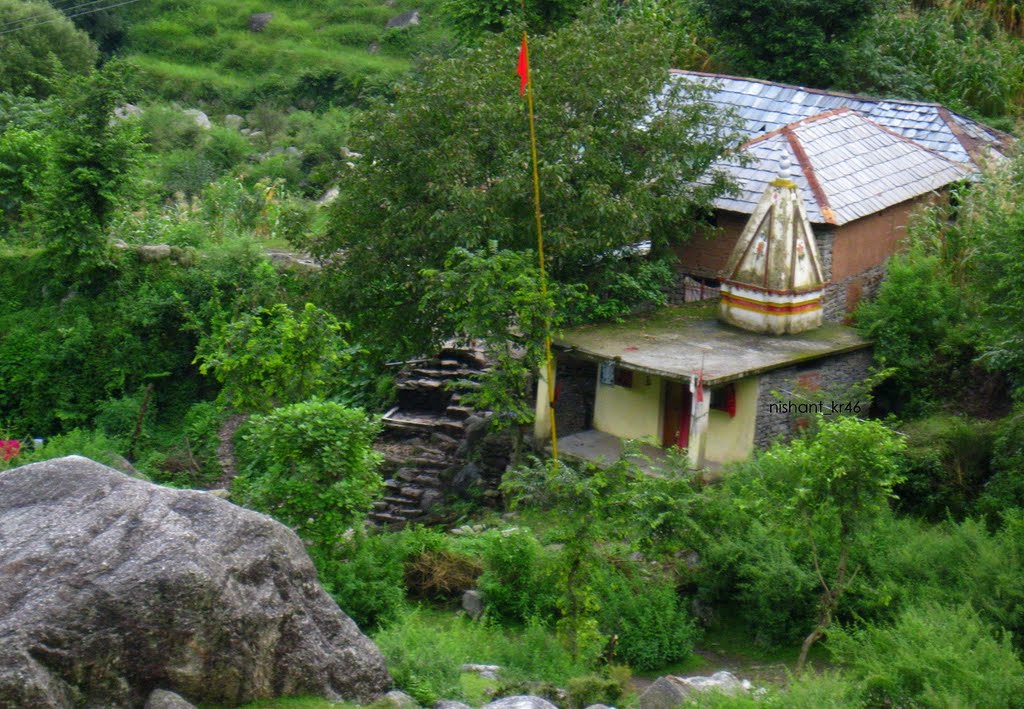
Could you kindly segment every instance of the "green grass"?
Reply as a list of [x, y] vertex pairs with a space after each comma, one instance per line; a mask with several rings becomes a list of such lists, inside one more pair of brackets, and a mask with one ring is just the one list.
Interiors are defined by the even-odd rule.
[[[281, 105], [302, 104], [306, 109], [329, 104], [345, 105], [356, 101], [362, 92], [387, 84], [409, 71], [412, 55], [446, 43], [449, 34], [434, 11], [437, 1], [400, 0], [392, 8], [382, 0], [349, 0], [345, 2], [278, 0], [271, 2], [244, 0], [206, 0], [202, 3], [159, 0], [134, 8], [129, 17], [125, 55], [140, 70], [142, 87], [164, 99], [198, 103], [205, 106], [241, 109], [266, 101]], [[405, 30], [385, 30], [387, 19], [413, 8], [421, 10], [421, 24]], [[248, 18], [256, 12], [272, 12], [274, 17], [261, 33], [248, 31]]]

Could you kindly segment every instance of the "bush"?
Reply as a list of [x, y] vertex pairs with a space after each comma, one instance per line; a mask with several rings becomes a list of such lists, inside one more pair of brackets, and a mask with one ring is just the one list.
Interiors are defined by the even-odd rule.
[[628, 676], [625, 683], [618, 678], [599, 675], [587, 675], [570, 679], [566, 687], [567, 703], [571, 709], [580, 709], [597, 704], [602, 704], [608, 706], [615, 706], [623, 697], [628, 689]]
[[1018, 640], [1024, 638], [1024, 515], [1015, 510], [1006, 513], [1002, 528], [991, 534], [982, 523], [974, 520], [930, 526], [911, 520], [895, 520], [877, 544], [871, 559], [868, 584], [876, 588], [876, 604], [861, 615], [877, 621], [888, 617], [894, 610], [928, 603], [949, 606], [968, 601], [987, 623], [1011, 631]]
[[1024, 469], [1024, 405], [1018, 405], [1009, 416], [999, 422], [996, 430], [992, 464], [994, 474], [987, 482], [977, 505], [978, 511], [990, 520], [997, 521], [1001, 512], [1008, 509], [1024, 507], [1024, 477], [1021, 473]]
[[407, 692], [423, 706], [430, 706], [440, 699], [461, 697], [461, 689], [459, 682], [462, 664], [467, 661], [467, 648], [461, 636], [468, 630], [463, 621], [456, 621], [444, 633], [422, 621], [419, 612], [408, 613], [376, 635], [374, 640], [387, 660], [388, 668], [397, 686]]
[[54, 436], [45, 440], [41, 448], [35, 449], [30, 445], [22, 445], [20, 454], [5, 462], [0, 461], [0, 470], [71, 455], [79, 455], [112, 467], [122, 466], [123, 459], [120, 455], [121, 444], [100, 431], [74, 429], [66, 433]]
[[907, 453], [906, 480], [896, 488], [899, 509], [917, 514], [934, 521], [940, 521], [949, 515], [960, 520], [972, 511], [976, 499], [991, 475], [991, 464], [994, 441], [994, 427], [990, 422], [949, 415], [937, 415], [905, 425], [902, 430], [908, 440]]
[[523, 530], [517, 530], [511, 533], [492, 532], [484, 536], [482, 553], [485, 570], [479, 581], [478, 586], [483, 595], [487, 612], [505, 621], [524, 622], [534, 618], [551, 620], [556, 612], [558, 595], [555, 560], [540, 544], [532, 534]]
[[689, 657], [698, 633], [691, 617], [670, 581], [640, 573], [639, 569], [630, 569], [632, 576], [627, 576], [609, 565], [596, 583], [596, 590], [601, 608], [598, 620], [603, 634], [617, 637], [614, 646], [615, 658], [640, 671], [652, 671]]
[[321, 582], [342, 609], [365, 631], [375, 629], [399, 617], [405, 606], [406, 590], [404, 584], [404, 551], [395, 534], [362, 534], [358, 533], [328, 550], [314, 547], [312, 554]]
[[882, 366], [896, 369], [877, 399], [886, 408], [917, 414], [931, 406], [939, 392], [937, 387], [950, 377], [950, 365], [970, 359], [956, 335], [966, 316], [963, 299], [944, 270], [938, 257], [925, 254], [920, 248], [890, 259], [886, 276], [876, 298], [860, 305], [855, 314], [858, 327], [864, 335], [875, 342], [875, 358]]
[[934, 604], [906, 608], [891, 626], [866, 626], [862, 629], [830, 632], [828, 648], [860, 683], [870, 704], [876, 706], [964, 707], [971, 706], [1018, 706], [1024, 693], [1024, 667], [1012, 648], [1008, 634], [994, 631], [970, 606], [948, 607]]
[[304, 538], [329, 549], [346, 528], [362, 520], [383, 487], [383, 482], [376, 468], [381, 456], [372, 449], [372, 444], [380, 428], [379, 423], [370, 419], [362, 410], [347, 408], [337, 403], [312, 400], [280, 408], [265, 416], [255, 416], [247, 423], [245, 437], [249, 458], [244, 474], [236, 478], [234, 490], [243, 503], [273, 515], [296, 530]]
[[47, 2], [16, 0], [0, 0], [0, 27], [5, 28], [5, 37], [0, 43], [0, 92], [44, 96], [57, 92], [67, 76], [78, 74], [84, 75], [93, 69], [98, 57], [97, 48], [85, 33], [77, 29], [71, 21]]

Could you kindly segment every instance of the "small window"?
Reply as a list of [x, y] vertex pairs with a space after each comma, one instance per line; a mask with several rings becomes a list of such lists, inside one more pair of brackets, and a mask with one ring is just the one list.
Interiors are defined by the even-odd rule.
[[614, 377], [614, 385], [632, 389], [633, 383], [633, 379], [634, 371], [618, 367], [616, 367]]
[[713, 388], [711, 392], [710, 408], [722, 411], [726, 413], [732, 418], [736, 416], [736, 395], [735, 384], [732, 383]]

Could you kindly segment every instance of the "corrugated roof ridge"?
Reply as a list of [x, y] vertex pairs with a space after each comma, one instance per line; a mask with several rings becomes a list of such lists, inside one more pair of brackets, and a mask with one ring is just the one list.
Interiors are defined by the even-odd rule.
[[885, 98], [875, 96], [808, 87], [755, 78], [701, 71], [676, 69], [670, 69], [670, 74], [685, 75], [691, 75], [751, 82], [814, 93], [879, 103], [886, 102], [920, 106], [937, 107], [945, 107], [938, 103], [905, 99]]
[[806, 179], [821, 213], [826, 222], [833, 225], [837, 225], [836, 216], [830, 205], [828, 197], [818, 179], [812, 164], [795, 131], [794, 124], [789, 124], [780, 129], [794, 154]]

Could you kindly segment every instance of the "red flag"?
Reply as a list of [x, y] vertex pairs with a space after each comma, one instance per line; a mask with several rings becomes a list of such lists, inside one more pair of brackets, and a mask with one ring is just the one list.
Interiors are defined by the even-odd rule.
[[517, 73], [520, 78], [520, 94], [524, 95], [526, 87], [529, 82], [529, 67], [527, 41], [526, 36], [524, 32], [518, 62]]
[[697, 380], [695, 386], [696, 402], [703, 402], [704, 398], [703, 389], [703, 373], [702, 368], [698, 373]]

